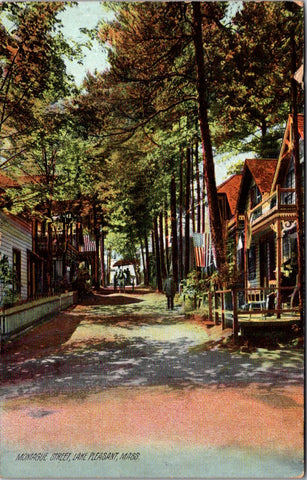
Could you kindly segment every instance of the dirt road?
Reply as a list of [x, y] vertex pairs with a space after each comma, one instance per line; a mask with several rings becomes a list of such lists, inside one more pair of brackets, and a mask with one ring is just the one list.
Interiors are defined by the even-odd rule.
[[283, 346], [277, 350], [258, 349], [252, 353], [202, 348], [214, 334], [203, 323], [185, 317], [178, 306], [172, 311], [166, 311], [165, 297], [150, 293], [145, 295], [129, 294], [98, 295], [39, 326], [6, 346], [2, 355], [1, 420], [1, 473], [3, 477], [88, 477], [151, 477], [156, 476], [195, 477], [242, 477], [287, 478], [303, 474], [303, 351]]

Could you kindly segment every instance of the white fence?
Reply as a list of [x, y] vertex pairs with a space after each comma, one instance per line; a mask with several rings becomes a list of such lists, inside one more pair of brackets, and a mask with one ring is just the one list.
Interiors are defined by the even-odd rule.
[[24, 304], [11, 307], [0, 312], [1, 317], [1, 336], [9, 335], [25, 328], [49, 315], [58, 313], [77, 302], [77, 292], [71, 292], [55, 296], [47, 297], [32, 301]]

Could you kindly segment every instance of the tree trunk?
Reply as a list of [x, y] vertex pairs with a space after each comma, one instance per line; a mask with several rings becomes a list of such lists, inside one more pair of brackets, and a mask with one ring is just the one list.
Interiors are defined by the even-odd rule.
[[48, 293], [51, 293], [52, 289], [52, 285], [54, 280], [53, 277], [53, 265], [52, 244], [52, 227], [50, 222], [48, 222], [48, 228], [47, 226], [48, 236], [47, 259], [47, 265], [46, 263], [47, 271], [47, 283]]
[[185, 279], [190, 270], [190, 188], [191, 170], [191, 166], [190, 149], [188, 146], [186, 154], [186, 181], [185, 204], [185, 250], [184, 273]]
[[143, 244], [141, 236], [139, 238], [140, 241], [141, 253], [143, 267], [144, 277], [144, 285], [145, 283], [146, 271], [145, 258]]
[[193, 151], [193, 147], [191, 147], [190, 150], [190, 156], [191, 160], [190, 161], [191, 177], [190, 182], [191, 180], [191, 185], [190, 189], [191, 195], [191, 203], [190, 201], [191, 209], [192, 229], [193, 233], [195, 233], [196, 229], [195, 210], [195, 203], [194, 174], [194, 162]]
[[179, 277], [181, 281], [183, 278], [183, 174], [184, 154], [182, 149], [181, 153], [180, 172], [180, 177], [179, 182], [180, 180], [179, 189]]
[[171, 178], [170, 188], [171, 204], [171, 222], [172, 244], [172, 260], [173, 272], [172, 271], [173, 280], [178, 288], [178, 253], [177, 232], [176, 209], [176, 185], [174, 173]]
[[94, 198], [93, 205], [93, 214], [94, 220], [93, 218], [94, 225], [93, 225], [95, 241], [96, 248], [95, 255], [95, 269], [94, 284], [96, 288], [100, 288], [100, 280], [99, 276], [100, 270], [99, 260], [100, 240], [100, 226], [98, 220], [96, 198]]
[[165, 279], [167, 275], [166, 272], [165, 260], [164, 253], [163, 231], [163, 211], [161, 210], [159, 214], [159, 234], [160, 248], [161, 268], [161, 274], [163, 279]]
[[170, 272], [169, 253], [169, 238], [168, 221], [167, 204], [167, 200], [165, 200], [164, 212], [165, 218], [165, 250], [166, 262], [167, 274], [171, 273]]
[[100, 243], [100, 233], [95, 228], [95, 242], [96, 246], [95, 259], [95, 281], [94, 279], [95, 287], [98, 289], [100, 286], [100, 261], [99, 257]]
[[195, 150], [195, 154], [196, 174], [196, 178], [197, 198], [197, 233], [201, 233], [201, 212], [200, 183], [199, 165], [198, 150], [198, 142], [196, 142]]
[[296, 63], [296, 56], [295, 33], [292, 29], [291, 36], [292, 60], [292, 64], [291, 68], [292, 72], [291, 84], [292, 96], [293, 130], [294, 141], [293, 148], [295, 174], [296, 196], [297, 233], [297, 249], [298, 273], [299, 301], [301, 325], [303, 326], [304, 318], [303, 308], [304, 296], [304, 275], [305, 267], [304, 244], [304, 222], [303, 215], [304, 211], [303, 202], [302, 176], [299, 155], [299, 136], [297, 116], [297, 85], [294, 76], [297, 68]]
[[155, 217], [154, 220], [154, 235], [155, 243], [156, 263], [156, 268], [157, 288], [159, 292], [163, 292], [162, 279], [161, 273], [160, 252], [159, 245], [158, 226], [157, 217]]
[[205, 233], [206, 214], [206, 192], [205, 179], [203, 174], [202, 179], [202, 190], [201, 209], [201, 215], [202, 217], [201, 221], [202, 225], [201, 229], [202, 233]]
[[152, 229], [151, 233], [152, 249], [152, 253], [155, 258], [155, 241], [154, 234], [154, 230]]
[[112, 252], [111, 249], [108, 249], [108, 254], [107, 259], [108, 257], [107, 263], [108, 261], [107, 266], [107, 283], [110, 284], [111, 276], [111, 256]]
[[106, 286], [105, 269], [104, 261], [105, 253], [105, 246], [104, 244], [105, 236], [103, 232], [101, 234], [101, 273], [101, 283], [102, 287], [104, 287]]
[[149, 253], [148, 242], [147, 233], [145, 233], [144, 240], [145, 249], [146, 261], [146, 275], [144, 281], [146, 286], [148, 286], [150, 281], [150, 264]]
[[[198, 100], [199, 118], [203, 150], [204, 175], [207, 192], [209, 212], [210, 216], [210, 224], [212, 239], [215, 249], [216, 264], [219, 271], [224, 264], [226, 258], [222, 232], [222, 224], [219, 210], [213, 156], [210, 132], [208, 118], [208, 108], [206, 98], [206, 83], [204, 61], [204, 55], [202, 31], [202, 27], [201, 2], [192, 2], [193, 10], [193, 23], [192, 27], [196, 61], [197, 83]], [[206, 2], [206, 6], [210, 5]]]

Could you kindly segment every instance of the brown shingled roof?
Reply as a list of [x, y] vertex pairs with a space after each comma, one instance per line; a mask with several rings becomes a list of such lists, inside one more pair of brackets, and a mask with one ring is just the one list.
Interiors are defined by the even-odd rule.
[[270, 192], [275, 172], [277, 164], [277, 159], [247, 159], [245, 162], [244, 171], [247, 167], [249, 169], [262, 195], [266, 193]]
[[237, 201], [239, 193], [241, 180], [242, 178], [242, 174], [235, 174], [229, 178], [220, 185], [219, 185], [217, 190], [219, 194], [220, 193], [226, 194], [230, 209], [232, 215], [234, 215], [236, 210]]

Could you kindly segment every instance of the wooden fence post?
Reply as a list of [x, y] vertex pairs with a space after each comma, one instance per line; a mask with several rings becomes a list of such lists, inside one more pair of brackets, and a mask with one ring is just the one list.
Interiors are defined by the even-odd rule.
[[226, 328], [225, 323], [225, 294], [222, 290], [221, 295], [221, 316], [222, 330], [224, 330]]
[[237, 292], [235, 289], [232, 291], [233, 309], [233, 335], [234, 341], [236, 344], [238, 337], [238, 321], [237, 302]]
[[208, 311], [209, 321], [212, 321], [213, 320], [212, 315], [212, 293], [210, 292], [208, 292]]
[[218, 311], [218, 295], [215, 291], [214, 294], [214, 307], [215, 313], [214, 318], [215, 316], [215, 322], [214, 320], [215, 325], [218, 325], [219, 316]]

